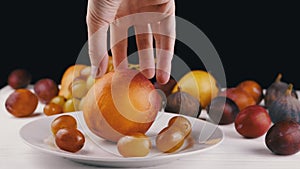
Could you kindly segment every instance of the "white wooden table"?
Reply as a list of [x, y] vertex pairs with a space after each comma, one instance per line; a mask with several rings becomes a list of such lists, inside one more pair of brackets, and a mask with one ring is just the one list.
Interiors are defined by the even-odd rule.
[[[265, 145], [264, 140], [264, 136], [254, 139], [246, 139], [240, 136], [235, 130], [233, 124], [229, 125], [219, 126], [224, 131], [225, 137], [222, 143], [216, 147], [207, 151], [202, 152], [198, 154], [185, 157], [166, 164], [151, 167], [149, 168], [161, 169], [169, 168], [172, 169], [182, 168], [186, 169], [191, 168], [216, 169], [254, 169], [258, 168], [269, 169], [300, 169], [300, 153], [289, 156], [280, 156], [272, 154]], [[19, 131], [22, 126], [33, 120], [45, 117], [44, 115], [26, 118], [16, 118], [7, 112], [4, 106], [5, 101], [7, 97], [13, 90], [7, 86], [0, 90], [0, 165], [0, 169], [18, 169], [22, 168], [35, 169], [84, 169], [101, 168], [94, 166], [90, 166], [74, 162], [67, 159], [52, 155], [43, 153], [32, 148], [25, 144], [19, 135]], [[41, 112], [43, 105], [39, 105], [37, 111]]]

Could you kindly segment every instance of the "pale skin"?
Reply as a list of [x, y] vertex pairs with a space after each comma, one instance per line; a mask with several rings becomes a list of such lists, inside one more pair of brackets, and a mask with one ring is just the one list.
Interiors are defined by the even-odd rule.
[[[114, 68], [117, 69], [123, 69], [128, 67], [127, 54], [127, 40], [128, 38], [127, 33], [130, 26], [134, 26], [139, 57], [140, 70], [149, 79], [155, 76], [158, 82], [162, 84], [167, 83], [170, 77], [171, 67], [171, 61], [174, 53], [175, 35], [175, 5], [174, 0], [89, 0], [87, 12], [87, 17], [89, 53], [92, 69], [91, 75], [96, 78], [102, 76], [105, 72], [108, 64], [107, 35], [109, 28], [110, 30], [110, 48], [112, 53]], [[155, 62], [153, 48], [153, 42], [155, 42], [155, 46], [156, 64]]]

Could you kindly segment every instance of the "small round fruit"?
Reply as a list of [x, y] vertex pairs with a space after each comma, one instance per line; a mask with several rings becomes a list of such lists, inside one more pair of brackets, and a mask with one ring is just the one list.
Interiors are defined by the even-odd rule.
[[84, 145], [85, 141], [85, 138], [82, 132], [76, 128], [65, 128], [58, 130], [58, 131], [55, 136], [55, 142], [58, 147], [63, 150], [74, 153], [80, 150], [81, 150]]
[[91, 70], [91, 66], [87, 66], [81, 70], [80, 71], [80, 76], [87, 78], [90, 74]]
[[27, 89], [16, 89], [14, 92], [9, 95], [5, 102], [5, 104], [6, 110], [14, 116], [17, 117], [24, 117], [29, 116], [32, 114], [33, 114], [37, 107], [38, 103], [38, 99], [36, 95], [34, 93]]
[[253, 105], [247, 107], [238, 113], [235, 120], [235, 128], [238, 133], [246, 138], [255, 138], [259, 137], [263, 135], [267, 132], [270, 127], [272, 123], [269, 115], [266, 109], [263, 107], [259, 105]]
[[38, 97], [41, 103], [46, 104], [50, 102], [52, 98], [53, 98], [58, 95], [59, 89], [57, 83], [53, 80], [49, 78], [45, 78], [38, 80], [34, 85], [34, 91], [35, 93]]
[[43, 109], [44, 114], [48, 116], [49, 116], [62, 113], [63, 111], [62, 107], [59, 105], [55, 103], [51, 103], [51, 102], [47, 104], [46, 104]]
[[66, 100], [66, 101], [63, 107], [63, 112], [72, 112], [76, 110], [75, 108], [74, 99], [73, 98]]
[[66, 99], [62, 96], [54, 96], [56, 97], [52, 98], [50, 102], [53, 103], [55, 103], [61, 106], [62, 108], [65, 103]]
[[77, 123], [76, 119], [72, 116], [70, 115], [66, 115], [66, 114], [55, 118], [52, 122], [51, 125], [51, 130], [54, 135], [56, 134], [59, 129], [66, 128], [77, 128]]
[[259, 104], [263, 98], [263, 90], [260, 84], [257, 82], [253, 80], [247, 80], [240, 82], [237, 86], [237, 88], [239, 88], [245, 91], [253, 97], [257, 104]]
[[14, 89], [26, 88], [30, 83], [32, 78], [32, 76], [30, 72], [28, 70], [24, 69], [15, 69], [10, 73], [8, 77], [8, 81], [7, 81], [9, 86], [10, 86]]
[[95, 82], [95, 78], [94, 80], [93, 75], [92, 77], [91, 75], [87, 77], [86, 82], [86, 88], [89, 90]]
[[214, 97], [216, 97], [219, 91], [218, 83], [214, 76], [210, 73], [206, 71], [202, 70], [192, 70], [184, 75], [176, 84], [173, 89], [172, 93], [176, 92], [178, 89], [178, 85], [182, 91], [186, 92], [198, 99], [202, 108], [206, 108], [206, 107]]
[[171, 94], [173, 89], [177, 82], [171, 75], [169, 81], [165, 84], [161, 84], [156, 81], [154, 83], [155, 88], [158, 89], [162, 90], [166, 97], [167, 97]]
[[139, 133], [128, 136], [124, 136], [119, 139], [117, 143], [117, 148], [120, 154], [124, 157], [143, 157], [148, 155], [151, 149], [151, 142], [149, 137], [144, 134], [140, 133]]
[[64, 98], [69, 99], [72, 97], [71, 92], [69, 89], [69, 87], [73, 80], [78, 77], [81, 76], [81, 70], [82, 70], [87, 67], [87, 65], [81, 64], [76, 64], [69, 66], [64, 72], [60, 82], [61, 87], [59, 91], [59, 95], [63, 96]]
[[70, 90], [72, 94], [73, 97], [75, 98], [79, 98], [79, 99], [85, 96], [88, 90], [86, 82], [86, 81], [87, 80], [78, 78], [76, 79], [72, 82], [70, 86]]
[[229, 98], [236, 103], [240, 111], [244, 109], [245, 107], [253, 105], [256, 105], [256, 102], [252, 96], [243, 90], [239, 88], [235, 87], [233, 87], [226, 89], [226, 90], [219, 93], [219, 96], [224, 96]]
[[233, 123], [236, 117], [239, 112], [239, 109], [236, 103], [230, 99], [226, 97], [222, 96], [217, 96], [217, 97], [213, 99], [206, 109], [210, 119], [215, 123], [217, 124], [224, 125]]
[[167, 101], [165, 109], [168, 112], [185, 115], [188, 116], [198, 118], [201, 113], [202, 108], [201, 107], [200, 102], [194, 97], [188, 93], [186, 92], [184, 92], [179, 89], [177, 91], [171, 94], [167, 97]]
[[174, 116], [169, 120], [168, 125], [170, 127], [175, 127], [173, 126], [178, 127], [184, 134], [186, 138], [189, 134], [190, 134], [192, 130], [192, 126], [190, 122], [186, 117], [180, 116]]
[[284, 120], [274, 124], [268, 131], [265, 138], [265, 143], [268, 149], [274, 153], [274, 154], [281, 155], [291, 155], [297, 153], [300, 149], [300, 124], [292, 120]]
[[173, 126], [172, 127], [168, 126], [161, 130], [158, 134], [155, 141], [156, 141], [156, 145], [157, 149], [161, 152], [168, 153], [172, 153], [180, 149], [183, 144], [185, 139], [185, 135], [181, 130], [180, 128]]

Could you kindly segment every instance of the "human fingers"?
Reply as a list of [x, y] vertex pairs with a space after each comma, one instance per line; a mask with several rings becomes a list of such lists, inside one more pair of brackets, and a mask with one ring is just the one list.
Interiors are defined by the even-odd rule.
[[162, 3], [153, 4], [152, 6], [152, 4], [141, 6], [139, 10], [137, 11], [142, 12], [154, 12], [159, 13], [166, 14], [170, 12], [174, 5], [174, 1], [172, 0], [165, 0], [163, 1], [159, 1]]
[[110, 29], [110, 43], [113, 59], [113, 63], [114, 67], [116, 70], [120, 69], [124, 69], [128, 68], [127, 52], [128, 42], [128, 27], [124, 25], [121, 24], [123, 23], [117, 23], [119, 22], [118, 20], [111, 24]]
[[155, 65], [154, 61], [153, 44], [153, 36], [151, 32], [151, 28], [150, 24], [146, 24], [148, 25], [136, 25], [134, 26], [135, 30], [136, 40], [138, 50], [139, 58], [139, 63], [141, 72], [149, 79], [153, 78], [155, 74]]
[[175, 16], [171, 15], [160, 22], [156, 24], [152, 24], [155, 31], [154, 35], [156, 46], [156, 57], [157, 61], [156, 66], [156, 78], [159, 83], [163, 84], [167, 83], [170, 77], [171, 69], [171, 63], [173, 56], [174, 52], [175, 40], [176, 40], [175, 35], [176, 28], [175, 27]]
[[90, 0], [88, 1], [86, 21], [88, 29], [89, 58], [91, 63], [91, 74], [94, 78], [102, 76], [106, 71], [107, 64], [108, 60], [107, 41], [107, 32], [110, 24], [114, 19], [118, 8], [122, 0], [116, 0], [112, 1], [108, 0]]

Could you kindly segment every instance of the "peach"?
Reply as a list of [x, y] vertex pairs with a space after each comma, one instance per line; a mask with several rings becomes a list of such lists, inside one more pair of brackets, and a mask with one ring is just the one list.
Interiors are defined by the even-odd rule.
[[114, 71], [106, 74], [97, 80], [88, 92], [84, 99], [83, 112], [85, 121], [88, 127], [92, 132], [100, 137], [113, 142], [117, 142], [122, 136], [137, 133], [146, 133], [153, 123], [161, 106], [161, 98], [151, 81], [142, 75], [139, 71], [127, 69], [127, 70]]

